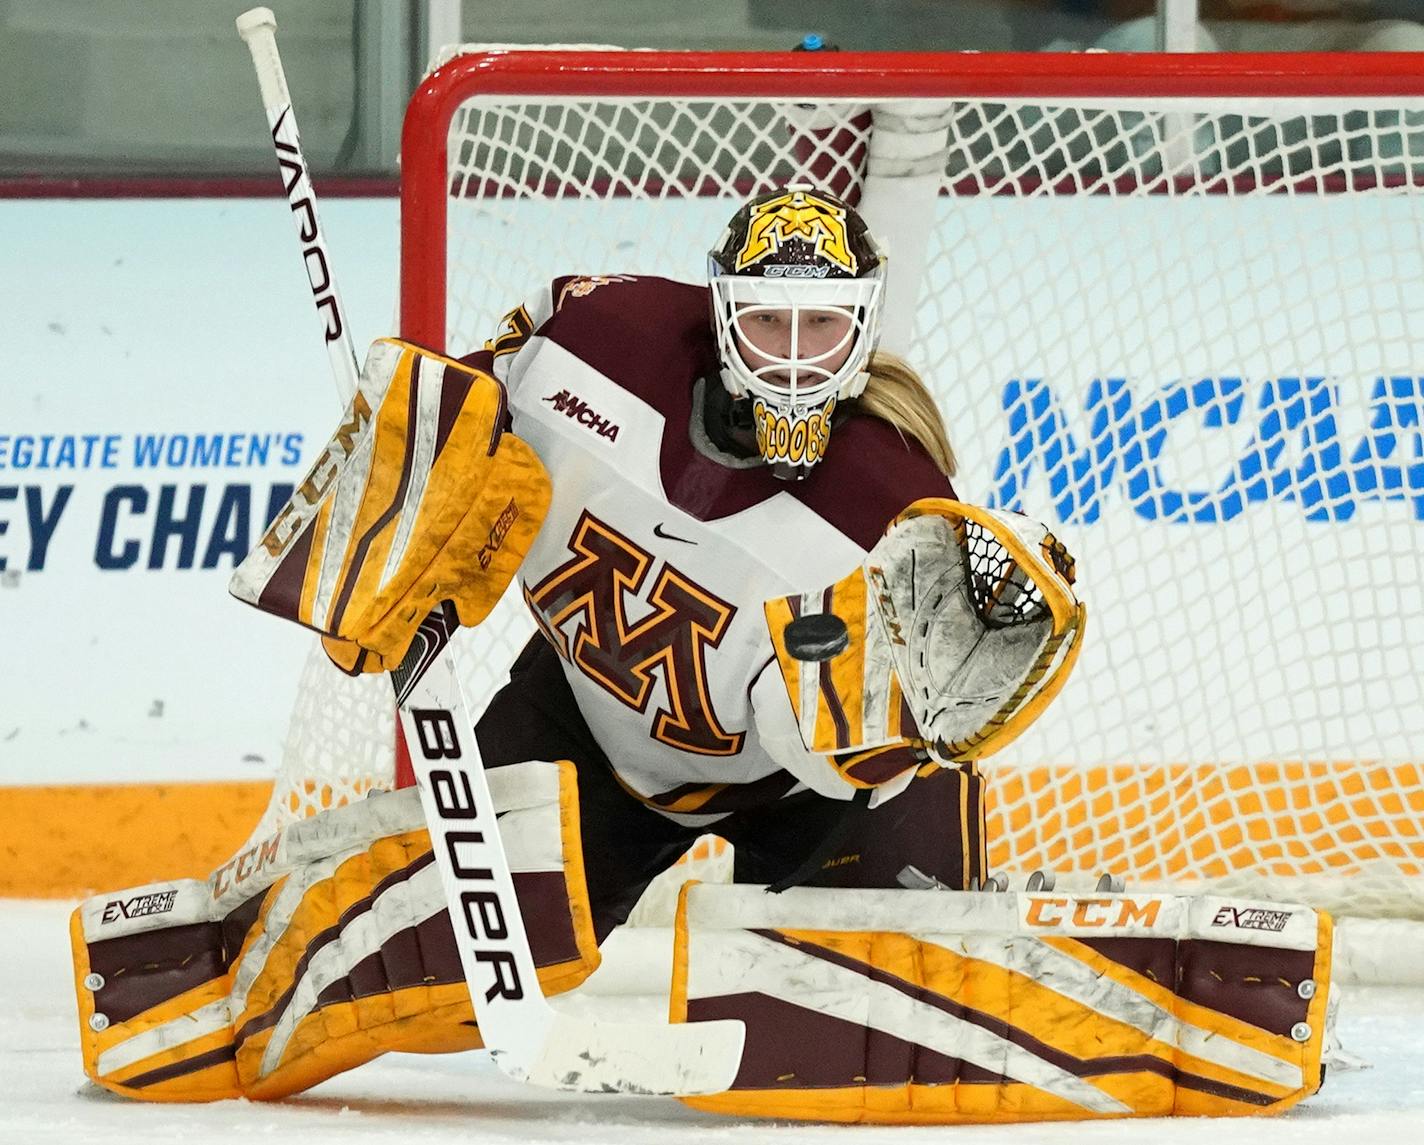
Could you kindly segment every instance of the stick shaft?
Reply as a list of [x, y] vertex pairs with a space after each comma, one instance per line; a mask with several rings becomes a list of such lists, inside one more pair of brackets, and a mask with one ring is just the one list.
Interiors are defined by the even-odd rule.
[[238, 18], [236, 27], [251, 52], [280, 172], [300, 244], [308, 281], [321, 323], [329, 361], [344, 406], [355, 394], [359, 381], [358, 362], [316, 206], [316, 201], [275, 36], [276, 19], [268, 8], [253, 8]]
[[[508, 1053], [517, 1062], [535, 1059], [556, 1016], [541, 991], [473, 730], [475, 720], [461, 687], [453, 652], [448, 646], [455, 624], [448, 612], [437, 608], [421, 626], [419, 638], [392, 677], [400, 719], [410, 745], [413, 765], [470, 992], [485, 1043], [491, 1050]], [[360, 377], [322, 234], [275, 36], [276, 21], [269, 9], [256, 8], [238, 17], [237, 29], [251, 51], [277, 155], [327, 345], [332, 369], [345, 404], [354, 395]]]
[[[507, 1074], [545, 1086], [588, 1091], [685, 1094], [724, 1092], [733, 1082], [740, 1062], [744, 1032], [741, 1022], [724, 1020], [680, 1025], [607, 1023], [554, 1010], [542, 993], [474, 731], [474, 716], [462, 691], [457, 663], [448, 643], [455, 625], [452, 609], [438, 608], [427, 617], [405, 661], [391, 674], [401, 722], [411, 746], [412, 763], [470, 994], [483, 1040]], [[275, 17], [260, 7], [240, 16], [236, 26], [251, 51], [318, 312], [322, 317], [329, 359], [345, 404], [354, 395], [360, 376], [326, 249], [275, 39]]]

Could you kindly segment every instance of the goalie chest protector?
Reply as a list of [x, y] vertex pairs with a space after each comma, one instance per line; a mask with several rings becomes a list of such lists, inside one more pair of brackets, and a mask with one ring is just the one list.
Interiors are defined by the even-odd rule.
[[835, 427], [825, 457], [801, 483], [779, 480], [759, 461], [741, 467], [708, 457], [693, 442], [697, 387], [719, 386], [706, 289], [659, 278], [559, 278], [533, 317], [521, 310], [511, 316], [511, 332], [487, 344], [485, 359], [509, 386], [513, 430], [533, 446], [551, 475], [554, 496], [545, 524], [519, 572], [526, 603], [563, 659], [565, 673], [587, 723], [626, 786], [660, 810], [703, 817], [786, 795], [796, 784], [760, 742], [749, 691], [774, 658], [761, 608], [768, 598], [823, 587], [856, 566], [896, 514], [917, 498], [954, 496], [949, 483], [923, 451], [877, 417], [850, 416]]

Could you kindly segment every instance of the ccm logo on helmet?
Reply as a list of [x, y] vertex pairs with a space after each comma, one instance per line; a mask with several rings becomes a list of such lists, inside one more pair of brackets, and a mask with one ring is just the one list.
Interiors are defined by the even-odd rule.
[[737, 254], [735, 269], [740, 271], [779, 251], [783, 243], [797, 239], [814, 246], [816, 254], [844, 270], [849, 275], [856, 275], [858, 260], [850, 250], [845, 210], [810, 192], [795, 190], [752, 207], [746, 238]]
[[[440, 821], [439, 842], [432, 831], [432, 845], [446, 847], [450, 867], [459, 885], [459, 912], [452, 920], [458, 939], [462, 934], [476, 945], [475, 962], [490, 965], [495, 977], [485, 996], [489, 1002], [499, 995], [517, 1001], [524, 993], [513, 950], [498, 947], [509, 938], [509, 929], [492, 870], [466, 861], [465, 853], [484, 844], [484, 832], [472, 829], [482, 816], [492, 821], [494, 808], [478, 808], [467, 776], [443, 769], [433, 769], [430, 773], [431, 792]], [[452, 714], [447, 709], [412, 709], [418, 748], [427, 761], [461, 758], [462, 751]]]
[[764, 278], [785, 278], [789, 279], [808, 278], [818, 279], [827, 277], [829, 273], [829, 268], [823, 265], [793, 264], [769, 264], [764, 269]]

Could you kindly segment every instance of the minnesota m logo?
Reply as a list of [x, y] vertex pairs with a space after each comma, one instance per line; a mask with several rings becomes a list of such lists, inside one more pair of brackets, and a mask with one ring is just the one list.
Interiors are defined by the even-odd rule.
[[[661, 567], [646, 598], [655, 608], [647, 617], [630, 625], [626, 616], [626, 595], [639, 595], [653, 565], [653, 556], [586, 512], [581, 517], [567, 546], [574, 556], [525, 593], [527, 602], [561, 655], [624, 704], [644, 713], [653, 693], [654, 671], [661, 667], [669, 705], [656, 711], [650, 735], [669, 746], [704, 755], [733, 755], [741, 750], [746, 732], [725, 732], [713, 711], [707, 681], [706, 650], [717, 647], [736, 609], [696, 585], [668, 563]], [[562, 625], [581, 613], [581, 622], [570, 647]]]
[[817, 253], [852, 275], [856, 273], [857, 260], [850, 250], [847, 236], [845, 211], [813, 193], [797, 190], [771, 199], [753, 209], [745, 242], [738, 252], [735, 269], [739, 271], [758, 262], [779, 250], [782, 243], [795, 239], [814, 245]]

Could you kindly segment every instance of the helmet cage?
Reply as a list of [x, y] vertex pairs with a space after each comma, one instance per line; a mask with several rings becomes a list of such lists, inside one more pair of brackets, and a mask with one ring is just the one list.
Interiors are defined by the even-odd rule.
[[[793, 410], [824, 406], [828, 398], [854, 398], [864, 390], [868, 380], [866, 368], [878, 334], [882, 287], [879, 269], [859, 279], [792, 280], [727, 274], [714, 259], [709, 269], [713, 316], [723, 383], [734, 396], [760, 398], [768, 407], [790, 416]], [[801, 354], [801, 318], [811, 312], [838, 310], [850, 319], [837, 343], [810, 355]], [[762, 345], [749, 324], [758, 314], [785, 313], [789, 316], [790, 341], [788, 354], [778, 355]], [[849, 343], [850, 351], [835, 369], [824, 364], [840, 355]], [[748, 364], [742, 348], [749, 350], [760, 360], [756, 366]]]

